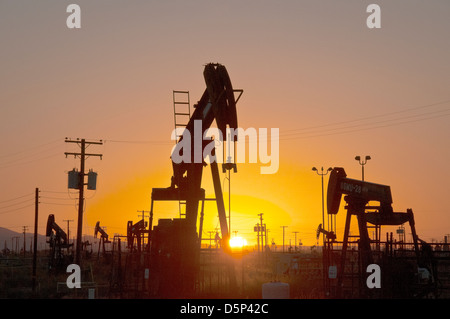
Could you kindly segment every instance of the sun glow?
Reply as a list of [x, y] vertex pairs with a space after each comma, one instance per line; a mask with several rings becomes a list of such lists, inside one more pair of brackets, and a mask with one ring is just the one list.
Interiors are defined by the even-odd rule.
[[238, 248], [242, 248], [246, 246], [247, 245], [247, 241], [242, 237], [237, 236], [232, 238], [229, 241], [230, 247], [235, 249]]

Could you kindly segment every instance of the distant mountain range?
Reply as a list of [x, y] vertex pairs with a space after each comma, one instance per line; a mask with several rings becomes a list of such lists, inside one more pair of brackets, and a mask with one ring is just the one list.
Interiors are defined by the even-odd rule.
[[[5, 247], [11, 251], [23, 251], [24, 245], [24, 234], [22, 233], [16, 232], [6, 228], [0, 227], [0, 250], [3, 250]], [[25, 247], [26, 251], [32, 251], [34, 237], [34, 233], [25, 232]], [[46, 236], [44, 235], [38, 234], [38, 250], [45, 249], [47, 244], [46, 243]]]
[[[24, 244], [24, 236], [23, 232], [16, 232], [6, 228], [0, 227], [0, 251], [2, 251], [5, 247], [11, 251], [16, 252], [23, 252]], [[25, 248], [27, 252], [32, 252], [33, 248], [34, 233], [25, 232]], [[44, 250], [49, 248], [49, 244], [45, 241], [47, 241], [46, 235], [38, 234], [37, 241], [37, 250]], [[98, 243], [99, 239], [92, 236], [83, 236], [83, 241], [88, 240], [92, 243]], [[72, 238], [69, 242], [73, 242]]]

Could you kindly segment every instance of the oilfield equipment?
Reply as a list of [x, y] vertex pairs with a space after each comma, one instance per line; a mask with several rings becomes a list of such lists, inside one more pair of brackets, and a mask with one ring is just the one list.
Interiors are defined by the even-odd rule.
[[[176, 201], [185, 208], [185, 212], [180, 214], [180, 218], [160, 220], [158, 224], [153, 229], [151, 237], [152, 242], [150, 263], [151, 267], [150, 274], [156, 274], [160, 283], [156, 290], [156, 294], [164, 296], [190, 296], [195, 290], [196, 277], [199, 267], [200, 249], [202, 238], [202, 232], [205, 200], [216, 200], [219, 219], [222, 243], [221, 247], [225, 251], [229, 250], [228, 240], [230, 239], [217, 161], [211, 161], [210, 165], [215, 195], [214, 199], [205, 199], [205, 191], [201, 186], [203, 169], [206, 165], [202, 155], [199, 162], [196, 154], [204, 154], [204, 149], [212, 140], [203, 140], [199, 152], [195, 151], [198, 146], [193, 144], [195, 139], [191, 139], [189, 146], [191, 151], [189, 155], [182, 150], [183, 156], [189, 156], [189, 160], [180, 162], [174, 161], [175, 148], [171, 156], [173, 172], [170, 187], [164, 188], [153, 188], [151, 198], [151, 217], [154, 213], [154, 204], [158, 201]], [[195, 129], [201, 128], [201, 132], [197, 132], [201, 137], [214, 121], [221, 132], [226, 132], [227, 128], [237, 129], [237, 118], [236, 103], [241, 95], [235, 98], [235, 92], [242, 94], [242, 90], [233, 89], [230, 78], [224, 65], [210, 63], [205, 66], [203, 73], [206, 84], [206, 88], [201, 98], [195, 106], [192, 114], [185, 112], [178, 112], [176, 108], [179, 104], [174, 101], [175, 127], [180, 126], [177, 120], [177, 115], [190, 116], [185, 128], [192, 136], [196, 135]], [[230, 263], [226, 271], [231, 287], [235, 286], [234, 266]], [[235, 162], [229, 161], [223, 165], [222, 170], [237, 170]], [[198, 214], [200, 203], [201, 207], [198, 233], [197, 228]], [[185, 137], [181, 135], [176, 143], [181, 143]], [[222, 140], [227, 141], [227, 137], [225, 133]], [[237, 135], [232, 139], [237, 142]]]
[[[331, 172], [328, 185], [327, 198], [328, 214], [334, 215], [338, 213], [343, 195], [346, 203], [345, 208], [347, 212], [341, 250], [332, 250], [332, 244], [336, 242], [334, 237], [319, 227], [318, 231], [327, 234], [327, 242], [324, 248], [324, 270], [333, 270], [334, 294], [339, 298], [347, 295], [350, 286], [354, 287], [356, 281], [359, 290], [358, 297], [369, 297], [375, 294], [392, 297], [405, 296], [405, 293], [413, 296], [429, 293], [436, 288], [434, 284], [418, 286], [409, 278], [403, 282], [399, 282], [398, 272], [402, 272], [418, 276], [418, 269], [426, 269], [431, 276], [435, 275], [430, 255], [426, 253], [428, 245], [418, 238], [415, 227], [414, 215], [412, 209], [408, 209], [404, 212], [394, 212], [392, 205], [393, 201], [390, 186], [347, 178], [345, 171], [342, 167], [335, 167]], [[386, 249], [381, 252], [381, 226], [399, 226], [409, 222], [413, 241], [411, 250], [403, 251], [403, 259], [394, 256], [392, 248], [392, 236], [386, 240]], [[383, 264], [383, 290], [368, 288], [365, 281], [367, 267], [372, 264]], [[356, 216], [359, 235], [350, 235], [351, 216]], [[370, 239], [368, 228], [375, 228], [375, 239]], [[357, 248], [350, 249], [349, 244], [354, 237], [358, 240], [351, 242], [357, 244]], [[356, 268], [357, 277], [354, 281], [355, 271], [348, 268]], [[433, 277], [428, 282], [436, 282]], [[406, 292], [404, 290], [407, 286], [410, 291]], [[411, 274], [413, 268], [417, 269]], [[356, 251], [358, 256], [353, 256]]]
[[[217, 161], [210, 161], [215, 198], [206, 198], [205, 191], [201, 186], [203, 169], [207, 165], [202, 155], [198, 161], [197, 152], [203, 155], [205, 147], [213, 140], [202, 139], [199, 148], [193, 139], [188, 140], [185, 134], [178, 134], [176, 129], [176, 147], [180, 142], [192, 151], [189, 155], [184, 148], [179, 149], [175, 147], [171, 155], [173, 174], [170, 180], [170, 186], [163, 188], [152, 188], [150, 214], [148, 223], [143, 218], [136, 223], [128, 220], [126, 240], [128, 250], [123, 259], [120, 248], [114, 258], [124, 260], [124, 266], [115, 264], [115, 287], [121, 288], [120, 294], [132, 294], [154, 298], [174, 298], [194, 296], [198, 285], [198, 276], [200, 268], [202, 233], [205, 201], [216, 201], [220, 225], [221, 252], [230, 252], [228, 227]], [[236, 103], [243, 91], [233, 89], [227, 70], [222, 64], [206, 64], [203, 73], [206, 84], [206, 88], [191, 115], [189, 91], [173, 91], [175, 129], [183, 128], [193, 136], [197, 133], [203, 137], [205, 132], [215, 121], [219, 129], [224, 132], [229, 128], [237, 129], [237, 120]], [[179, 218], [169, 218], [159, 219], [157, 225], [152, 225], [156, 202], [178, 202]], [[225, 261], [220, 263], [225, 270], [227, 282], [231, 288], [237, 285], [233, 265]], [[232, 170], [237, 171], [236, 163], [229, 161], [222, 166], [222, 171]], [[186, 159], [180, 162], [173, 159], [176, 151]], [[186, 98], [182, 101], [176, 98], [180, 95]], [[235, 92], [240, 93], [236, 99]], [[224, 140], [227, 141], [227, 136], [223, 135]], [[236, 134], [232, 140], [237, 141]], [[197, 220], [200, 224], [197, 230]], [[196, 132], [199, 126], [201, 131]]]
[[149, 234], [149, 230], [145, 229], [147, 228], [147, 222], [142, 219], [135, 224], [134, 225], [132, 221], [128, 221], [127, 226], [127, 245], [129, 250], [132, 251], [136, 250], [140, 253], [144, 247], [144, 244], [145, 234]]
[[320, 223], [316, 231], [316, 239], [318, 240], [320, 236], [321, 233], [325, 235], [329, 243], [330, 242], [334, 242], [336, 239], [336, 235], [333, 231], [329, 231], [325, 230]]
[[48, 217], [46, 229], [46, 234], [47, 242], [50, 246], [49, 261], [49, 270], [61, 271], [65, 271], [65, 267], [73, 261], [73, 254], [69, 252], [69, 248], [73, 247], [73, 243], [69, 243], [69, 239], [66, 234], [63, 230], [55, 221], [55, 217], [52, 213]]
[[100, 228], [100, 223], [98, 220], [97, 222], [94, 229], [94, 236], [96, 239], [99, 233], [100, 237], [98, 249], [98, 254], [97, 258], [101, 257], [100, 256], [100, 250], [102, 250], [102, 254], [108, 262], [109, 251], [108, 253], [105, 246], [105, 244], [109, 244], [112, 242], [109, 240], [109, 236], [106, 232], [101, 226]]
[[[185, 140], [186, 136], [176, 132], [177, 140], [171, 155], [173, 173], [168, 188], [152, 188], [150, 213], [148, 223], [143, 218], [136, 223], [128, 220], [126, 240], [129, 252], [125, 253], [120, 250], [120, 238], [116, 256], [121, 260], [125, 260], [125, 265], [114, 266], [115, 279], [113, 284], [120, 289], [121, 296], [129, 295], [151, 298], [181, 298], [199, 296], [199, 291], [215, 294], [212, 289], [205, 289], [205, 279], [217, 270], [217, 286], [221, 293], [238, 290], [237, 281], [241, 282], [243, 291], [246, 272], [250, 264], [236, 268], [236, 263], [226, 258], [232, 256], [229, 244], [230, 233], [226, 215], [217, 160], [206, 163], [202, 155], [199, 162], [197, 155], [202, 153], [212, 140], [203, 139], [199, 150], [195, 139]], [[317, 239], [322, 233], [325, 237], [320, 258], [311, 250], [307, 258], [303, 258], [291, 251], [273, 252], [268, 260], [274, 265], [289, 264], [288, 271], [277, 272], [276, 276], [289, 274], [302, 294], [307, 294], [305, 282], [314, 295], [325, 297], [372, 298], [388, 296], [393, 297], [409, 295], [414, 296], [425, 295], [435, 288], [437, 273], [428, 244], [417, 237], [412, 209], [402, 212], [393, 212], [391, 191], [389, 186], [347, 178], [344, 168], [336, 167], [330, 171], [327, 194], [328, 215], [334, 217], [339, 211], [342, 196], [346, 203], [347, 216], [342, 242], [338, 242], [336, 231], [320, 224], [316, 231]], [[206, 82], [206, 89], [191, 115], [189, 91], [174, 91], [174, 108], [175, 128], [183, 128], [192, 136], [197, 134], [203, 137], [214, 121], [222, 132], [229, 128], [237, 128], [237, 114], [235, 93], [244, 91], [233, 89], [227, 70], [223, 65], [210, 63], [205, 66], [203, 74]], [[216, 201], [220, 230], [220, 249], [202, 249], [202, 239], [205, 201]], [[401, 226], [408, 222], [413, 236], [413, 243], [401, 246], [402, 250], [395, 250], [393, 240], [388, 238], [384, 244], [381, 240], [381, 226]], [[366, 285], [366, 268], [372, 264], [383, 264], [383, 289], [371, 290]], [[160, 218], [155, 226], [153, 220], [157, 202], [178, 202], [179, 218]], [[396, 282], [399, 272], [411, 273], [411, 267], [417, 270], [411, 274], [417, 278], [418, 270], [431, 275], [426, 285], [416, 285], [406, 281], [400, 283]], [[206, 192], [202, 185], [203, 168], [210, 165], [215, 198], [206, 198]], [[233, 170], [237, 172], [236, 162], [229, 159], [222, 164], [222, 172]], [[350, 235], [351, 216], [356, 216], [359, 235]], [[259, 274], [261, 270], [260, 258], [256, 258], [251, 270]], [[371, 227], [375, 229], [375, 239], [370, 239], [368, 231]], [[238, 136], [230, 137], [223, 135], [223, 140], [232, 139], [235, 143]], [[192, 151], [185, 154], [186, 148], [177, 148], [182, 143]], [[175, 95], [186, 95], [184, 101], [177, 100]], [[183, 156], [183, 161], [175, 161], [176, 154]], [[179, 106], [188, 106], [187, 110], [180, 111]], [[274, 276], [266, 271], [266, 276]], [[200, 126], [201, 132], [195, 132]], [[320, 269], [317, 263], [321, 260]], [[179, 121], [184, 116], [184, 122]], [[412, 249], [405, 248], [412, 245]]]
[[[334, 220], [340, 209], [342, 197], [345, 203], [346, 216], [342, 242], [338, 240], [336, 228], [327, 229], [323, 223], [316, 228], [316, 237], [325, 236], [321, 252], [315, 245], [309, 250], [284, 249], [285, 231], [287, 225], [283, 226], [283, 251], [271, 250], [267, 243], [267, 229], [260, 212], [260, 222], [252, 229], [258, 233], [258, 251], [251, 253], [241, 250], [240, 254], [232, 251], [229, 244], [230, 225], [226, 215], [218, 159], [207, 161], [205, 154], [215, 157], [215, 148], [210, 148], [214, 138], [205, 138], [207, 130], [215, 123], [222, 133], [232, 128], [237, 133], [237, 103], [244, 91], [234, 89], [225, 66], [215, 63], [204, 65], [205, 90], [191, 113], [189, 91], [173, 91], [173, 99], [176, 142], [171, 154], [172, 174], [167, 187], [152, 188], [150, 213], [136, 222], [129, 220], [126, 226], [127, 234], [110, 237], [98, 221], [95, 226], [94, 237], [100, 236], [97, 261], [101, 252], [111, 268], [107, 276], [110, 296], [125, 298], [184, 298], [244, 296], [256, 297], [257, 284], [263, 295], [268, 281], [277, 286], [283, 279], [289, 282], [287, 293], [295, 298], [394, 298], [438, 296], [439, 269], [446, 269], [442, 273], [450, 279], [450, 266], [448, 249], [441, 254], [443, 262], [439, 264], [436, 258], [438, 252], [429, 244], [419, 238], [416, 232], [413, 210], [408, 208], [405, 212], [394, 212], [390, 186], [349, 178], [342, 167], [331, 168], [326, 196], [328, 217]], [[54, 216], [50, 214], [47, 226], [47, 234], [51, 248], [51, 268], [60, 267], [75, 258], [68, 253], [70, 246], [67, 236], [55, 222]], [[211, 244], [212, 238], [203, 238], [203, 224], [206, 201], [215, 201], [220, 229], [215, 229], [215, 249]], [[235, 142], [232, 160], [229, 144], [238, 140], [238, 135], [222, 135], [224, 161], [221, 168], [223, 173], [237, 172]], [[179, 218], [159, 218], [155, 226], [153, 219], [158, 213], [157, 202], [177, 203]], [[381, 266], [382, 289], [372, 289], [367, 286], [367, 268], [373, 264]], [[214, 198], [207, 198], [202, 183], [204, 169], [210, 165]], [[402, 242], [393, 242], [392, 233], [382, 242], [381, 229], [386, 226], [400, 226]], [[403, 225], [408, 222], [413, 242], [407, 244]], [[358, 235], [350, 234], [352, 216], [357, 218]], [[82, 243], [82, 250], [89, 256], [87, 241]], [[209, 248], [202, 247], [202, 241], [209, 241]], [[200, 146], [197, 139], [190, 136], [201, 136]], [[107, 251], [104, 244], [110, 244], [111, 250]], [[322, 174], [322, 205], [324, 199]], [[373, 237], [369, 236], [369, 229], [373, 229]], [[73, 170], [72, 175], [77, 176], [77, 171]], [[181, 94], [185, 99], [178, 99]]]

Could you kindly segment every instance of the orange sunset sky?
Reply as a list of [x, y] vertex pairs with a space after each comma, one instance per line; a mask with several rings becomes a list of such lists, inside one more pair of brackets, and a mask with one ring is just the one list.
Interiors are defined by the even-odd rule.
[[[450, 218], [448, 205], [450, 169], [450, 62], [450, 4], [447, 0], [349, 1], [293, 1], [118, 1], [114, 0], [34, 1], [5, 0], [0, 3], [1, 77], [0, 86], [0, 226], [19, 232], [27, 225], [32, 233], [34, 225], [34, 189], [40, 188], [39, 233], [44, 234], [48, 214], [55, 214], [56, 222], [66, 229], [65, 219], [73, 219], [70, 233], [75, 234], [77, 214], [77, 191], [67, 189], [67, 171], [79, 167], [79, 160], [64, 156], [64, 152], [78, 152], [76, 144], [64, 143], [66, 137], [105, 141], [102, 146], [92, 145], [87, 151], [103, 154], [103, 158], [88, 158], [86, 168], [98, 172], [97, 191], [87, 191], [83, 233], [92, 235], [97, 220], [111, 234], [125, 234], [127, 221], [138, 221], [139, 210], [149, 210], [152, 187], [169, 187], [172, 174], [170, 153], [174, 143], [169, 137], [174, 127], [172, 90], [189, 90], [192, 105], [199, 100], [205, 88], [202, 69], [207, 62], [225, 64], [235, 88], [245, 90], [238, 104], [238, 125], [243, 128], [279, 128], [279, 170], [276, 174], [260, 175], [261, 163], [238, 164], [238, 173], [231, 174], [231, 229], [253, 243], [256, 237], [253, 228], [261, 212], [269, 230], [269, 238], [282, 245], [282, 226], [286, 226], [286, 244], [295, 237], [305, 245], [316, 245], [316, 228], [322, 221], [321, 179], [311, 168], [343, 166], [350, 178], [361, 178], [361, 167], [355, 159], [356, 155], [373, 157], [365, 167], [365, 180], [391, 186], [395, 211], [414, 210], [418, 236], [427, 241], [441, 241], [450, 231]], [[81, 7], [81, 29], [68, 29], [66, 6], [75, 2]], [[368, 29], [366, 8], [372, 2], [381, 7], [381, 29]], [[178, 205], [156, 203], [153, 219], [178, 217]], [[216, 208], [210, 203], [206, 205], [204, 235], [219, 226]], [[208, 166], [203, 177], [203, 185], [209, 197], [214, 195]], [[337, 217], [338, 240], [342, 238], [345, 212], [342, 208]], [[228, 185], [222, 172], [226, 209], [228, 213]]]

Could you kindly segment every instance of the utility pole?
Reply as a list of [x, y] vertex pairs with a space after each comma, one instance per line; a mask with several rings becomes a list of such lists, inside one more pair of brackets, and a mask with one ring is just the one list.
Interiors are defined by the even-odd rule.
[[292, 232], [294, 233], [295, 238], [294, 251], [297, 251], [297, 233], [300, 233], [297, 231]]
[[32, 289], [33, 293], [35, 293], [36, 287], [36, 278], [37, 258], [37, 241], [38, 221], [38, 216], [39, 196], [39, 188], [35, 188], [35, 214], [34, 235], [34, 239], [33, 260], [32, 281]]
[[[150, 211], [146, 211], [144, 210], [140, 211], [138, 210], [136, 211], [141, 213], [141, 215], [137, 215], [141, 217], [145, 224], [145, 217], [149, 217], [150, 219], [150, 215], [145, 215], [145, 213], [150, 213]], [[141, 239], [142, 241], [142, 247], [144, 247], [145, 239], [145, 235], [143, 235]], [[150, 230], [152, 229], [149, 229], [148, 236], [148, 243], [150, 243]]]
[[209, 246], [210, 250], [212, 247], [212, 234], [215, 232], [211, 231], [208, 231], [209, 235]]
[[254, 227], [254, 232], [258, 233], [257, 234], [257, 250], [259, 254], [260, 248], [260, 242], [259, 240], [260, 226], [258, 222]]
[[[12, 248], [11, 250], [12, 252], [17, 254], [17, 244], [18, 246], [17, 242], [19, 237], [17, 236], [13, 236], [11, 239]], [[16, 240], [16, 245], [14, 245], [14, 240]]]
[[264, 246], [264, 249], [268, 246], [267, 241], [267, 231], [266, 224], [264, 224], [263, 232], [265, 233], [263, 233], [264, 239], [264, 244], [265, 242]]
[[145, 217], [150, 217], [149, 215], [145, 215], [145, 213], [150, 213], [150, 211], [143, 211], [145, 210], [139, 211], [140, 210], [136, 211], [142, 213], [141, 215], [137, 215], [143, 218], [142, 219], [143, 221]]
[[24, 256], [25, 258], [26, 248], [26, 239], [25, 234], [26, 236], [26, 231], [28, 228], [28, 226], [21, 226], [23, 227], [24, 243], [23, 250], [24, 248]]
[[16, 239], [15, 244], [15, 250], [17, 255], [21, 254], [20, 253], [19, 248], [20, 241], [19, 243], [20, 237], [21, 236], [15, 236], [14, 238]]
[[69, 222], [73, 222], [75, 220], [62, 220], [67, 222], [67, 233], [68, 243], [70, 243], [69, 228]]
[[265, 232], [263, 226], [264, 228], [263, 223], [263, 213], [261, 213], [257, 215], [260, 217], [260, 230], [259, 228], [260, 232], [261, 246], [261, 252], [265, 251], [264, 250], [264, 235], [263, 235]]
[[283, 228], [283, 252], [285, 252], [285, 228], [289, 227], [287, 226], [281, 226], [279, 227]]
[[66, 158], [69, 154], [80, 158], [80, 166], [78, 186], [79, 191], [78, 218], [77, 234], [76, 253], [76, 257], [75, 261], [80, 267], [81, 263], [82, 233], [83, 210], [84, 204], [84, 192], [85, 166], [85, 161], [86, 157], [96, 156], [101, 158], [103, 154], [94, 154], [86, 153], [86, 146], [89, 146], [93, 144], [98, 145], [103, 145], [103, 141], [87, 141], [84, 139], [71, 140], [66, 138], [65, 143], [75, 143], [79, 144], [80, 148], [80, 152], [65, 152]]

